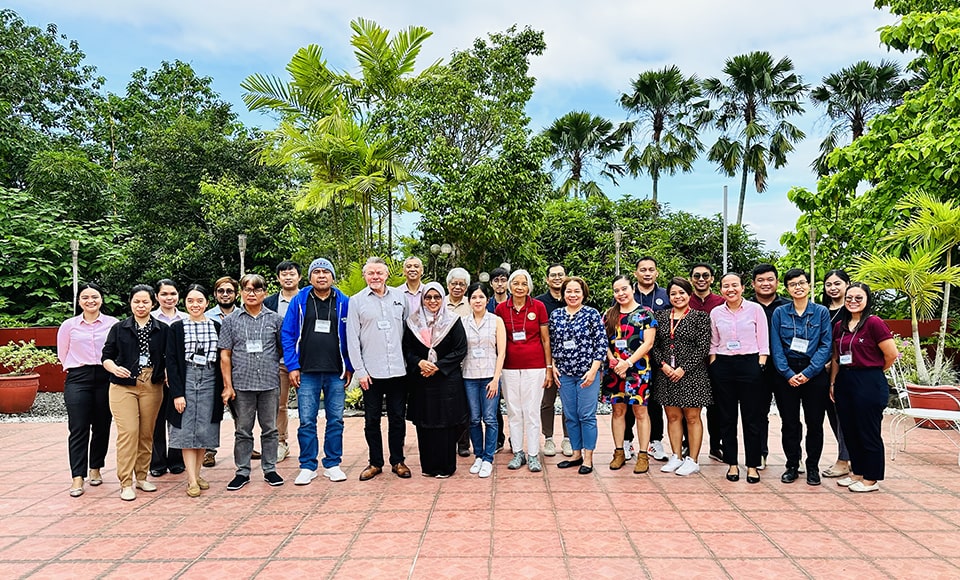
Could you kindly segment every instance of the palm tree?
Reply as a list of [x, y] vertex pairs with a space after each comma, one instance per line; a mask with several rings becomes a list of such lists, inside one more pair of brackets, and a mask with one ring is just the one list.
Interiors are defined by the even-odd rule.
[[723, 134], [708, 152], [708, 158], [717, 164], [720, 172], [731, 177], [741, 171], [741, 182], [737, 222], [741, 225], [748, 175], [753, 173], [756, 192], [761, 193], [767, 189], [768, 166], [772, 164], [774, 170], [787, 164], [787, 156], [805, 136], [804, 132], [788, 121], [788, 117], [802, 113], [804, 109], [799, 101], [807, 88], [795, 72], [792, 61], [787, 56], [775, 62], [768, 52], [756, 51], [728, 59], [722, 69], [726, 79], [711, 78], [704, 80], [704, 89], [709, 96], [719, 101], [719, 107], [711, 112], [717, 127]]
[[645, 172], [652, 178], [652, 201], [656, 204], [658, 196], [658, 182], [662, 174], [676, 175], [677, 171], [689, 172], [704, 147], [698, 136], [698, 130], [706, 120], [703, 114], [709, 104], [708, 100], [702, 99], [702, 88], [699, 79], [694, 75], [685, 78], [678, 67], [670, 66], [662, 69], [643, 72], [632, 83], [632, 92], [621, 94], [620, 103], [623, 108], [638, 116], [637, 120], [624, 123], [621, 130], [632, 140], [637, 133], [649, 134], [649, 140], [645, 146], [635, 142], [630, 144], [624, 153], [624, 163], [628, 172], [635, 177]]
[[582, 111], [573, 111], [557, 119], [544, 132], [552, 147], [550, 156], [552, 160], [551, 166], [554, 171], [562, 171], [566, 168], [566, 178], [559, 189], [560, 195], [576, 197], [582, 194], [584, 198], [605, 195], [594, 180], [585, 181], [595, 164], [599, 164], [599, 174], [609, 179], [616, 185], [616, 177], [623, 175], [625, 171], [622, 165], [605, 161], [610, 157], [622, 149], [623, 143], [610, 120]]
[[820, 146], [821, 153], [811, 165], [821, 177], [829, 172], [826, 160], [828, 156], [848, 133], [853, 141], [865, 134], [867, 121], [877, 114], [888, 111], [900, 101], [905, 86], [900, 77], [900, 67], [896, 62], [884, 60], [877, 65], [862, 60], [823, 78], [822, 84], [811, 91], [810, 97], [814, 104], [825, 108], [825, 114], [833, 123]]

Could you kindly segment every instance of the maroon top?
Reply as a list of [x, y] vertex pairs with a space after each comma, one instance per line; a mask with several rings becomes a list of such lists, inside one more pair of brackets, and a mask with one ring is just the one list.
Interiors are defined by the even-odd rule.
[[[540, 327], [548, 325], [549, 319], [545, 305], [540, 301], [534, 298], [528, 297], [523, 307], [518, 312], [514, 307], [513, 298], [509, 299], [497, 305], [495, 309], [495, 314], [503, 319], [506, 328], [507, 342], [504, 369], [538, 369], [547, 367], [540, 332]], [[525, 333], [524, 340], [516, 340], [517, 334], [521, 332]]]
[[725, 300], [719, 294], [709, 293], [706, 299], [702, 299], [694, 293], [690, 296], [689, 307], [694, 310], [700, 311], [709, 314], [711, 310], [725, 303]]
[[871, 315], [866, 320], [861, 328], [855, 333], [849, 331], [847, 325], [841, 321], [834, 326], [833, 333], [834, 348], [839, 356], [852, 353], [852, 363], [840, 367], [857, 368], [878, 368], [883, 369], [885, 362], [884, 354], [878, 345], [885, 340], [893, 339], [893, 334], [884, 322], [877, 316]]

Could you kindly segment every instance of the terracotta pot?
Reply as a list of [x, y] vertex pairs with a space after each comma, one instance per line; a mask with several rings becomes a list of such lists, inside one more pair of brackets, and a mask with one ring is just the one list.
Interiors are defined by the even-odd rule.
[[[942, 393], [950, 393], [960, 402], [960, 387], [954, 386], [923, 386], [906, 383], [909, 391], [909, 401], [911, 407], [955, 411], [960, 409], [956, 401]], [[942, 429], [949, 429], [953, 427], [952, 423], [941, 421], [926, 421], [918, 419], [915, 421], [923, 428], [934, 429], [938, 427]]]
[[[40, 347], [57, 347], [56, 339], [58, 327], [51, 326], [49, 327], [28, 327], [6, 328], [0, 329], [0, 344], [6, 344], [12, 341], [16, 342], [21, 341], [28, 342], [32, 340]], [[40, 375], [40, 381], [39, 392], [63, 392], [67, 374], [59, 364], [39, 366], [36, 370]]]
[[7, 414], [28, 412], [35, 400], [38, 389], [40, 374], [36, 374], [18, 376], [4, 375], [0, 376], [0, 413]]

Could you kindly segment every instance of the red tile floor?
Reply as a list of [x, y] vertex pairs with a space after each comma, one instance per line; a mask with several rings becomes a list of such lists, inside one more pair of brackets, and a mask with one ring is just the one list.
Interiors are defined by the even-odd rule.
[[[214, 486], [199, 499], [187, 498], [183, 474], [154, 479], [160, 490], [127, 503], [119, 500], [111, 449], [102, 487], [88, 487], [81, 498], [69, 498], [65, 423], [0, 424], [0, 577], [7, 578], [362, 578], [736, 578], [775, 575], [781, 578], [891, 577], [960, 578], [960, 474], [956, 449], [940, 432], [919, 430], [911, 434], [907, 451], [889, 463], [880, 493], [852, 494], [826, 478], [822, 487], [780, 483], [779, 420], [770, 417], [771, 463], [759, 485], [726, 482], [724, 466], [703, 457], [703, 473], [685, 478], [661, 473], [656, 461], [648, 475], [634, 475], [628, 467], [615, 472], [605, 467], [612, 450], [607, 417], [600, 417], [601, 432], [595, 472], [587, 477], [554, 468], [562, 457], [546, 458], [544, 473], [506, 470], [507, 454], [497, 455], [494, 476], [484, 481], [468, 474], [470, 459], [461, 459], [457, 475], [445, 481], [420, 477], [414, 429], [408, 429], [407, 451], [414, 478], [402, 481], [388, 472], [366, 483], [356, 479], [367, 462], [362, 418], [346, 418], [344, 467], [349, 481], [334, 484], [321, 477], [308, 486], [293, 486], [298, 461], [291, 457], [278, 466], [288, 483], [273, 489], [258, 477], [239, 492], [224, 489], [232, 475], [232, 424], [227, 420], [218, 464], [204, 475]], [[830, 435], [822, 466], [834, 458], [835, 446]]]

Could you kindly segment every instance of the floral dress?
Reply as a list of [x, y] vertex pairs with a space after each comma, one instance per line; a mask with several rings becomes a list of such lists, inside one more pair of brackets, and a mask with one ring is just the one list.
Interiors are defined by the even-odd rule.
[[[626, 371], [626, 376], [622, 378], [614, 372], [612, 363], [605, 371], [601, 390], [603, 403], [623, 403], [646, 406], [649, 400], [652, 375], [649, 354], [642, 357]], [[633, 355], [644, 343], [644, 331], [658, 326], [652, 310], [646, 307], [639, 306], [629, 313], [620, 313], [619, 321], [616, 327], [616, 332], [608, 337], [608, 348], [617, 358], [624, 360]]]

